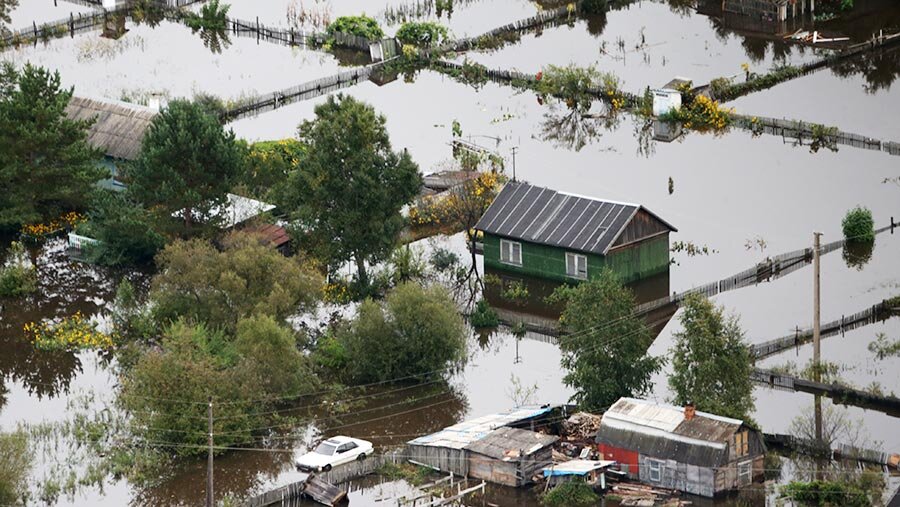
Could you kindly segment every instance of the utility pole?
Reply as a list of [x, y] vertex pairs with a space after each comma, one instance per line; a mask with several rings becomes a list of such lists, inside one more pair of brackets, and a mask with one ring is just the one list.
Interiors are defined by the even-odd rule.
[[214, 495], [213, 488], [214, 484], [213, 477], [213, 408], [212, 397], [210, 396], [208, 400], [208, 459], [207, 482], [207, 492], [206, 507], [214, 507]]
[[[822, 233], [818, 232], [814, 232], [813, 265], [814, 277], [813, 290], [814, 288], [813, 329], [813, 340], [814, 344], [813, 359], [813, 364], [814, 380], [821, 383], [820, 330], [820, 241]], [[816, 437], [817, 441], [821, 443], [822, 437], [822, 415], [821, 396], [816, 394], [815, 401], [815, 415]]]
[[513, 176], [513, 180], [515, 183], [516, 179], [516, 164], [515, 160], [516, 154], [518, 150], [518, 147], [513, 147], [511, 150], [512, 156]]

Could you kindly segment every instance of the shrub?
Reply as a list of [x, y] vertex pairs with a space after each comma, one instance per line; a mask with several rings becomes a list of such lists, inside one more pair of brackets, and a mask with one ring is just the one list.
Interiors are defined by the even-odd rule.
[[547, 492], [541, 495], [541, 502], [544, 506], [551, 507], [585, 507], [598, 504], [600, 499], [588, 484], [579, 480], [571, 480], [559, 485]]
[[77, 232], [81, 232], [101, 242], [88, 250], [87, 257], [93, 262], [108, 265], [115, 265], [148, 263], [165, 244], [165, 239], [151, 225], [149, 215], [140, 205], [130, 200], [124, 193], [100, 189], [93, 199], [92, 208], [88, 213], [89, 221], [84, 227], [79, 227]]
[[438, 45], [442, 42], [447, 39], [449, 33], [447, 28], [437, 23], [428, 21], [429, 22], [411, 22], [405, 23], [396, 31], [396, 38], [403, 44], [408, 44], [420, 47], [430, 47]]
[[43, 350], [69, 350], [94, 349], [109, 349], [113, 347], [114, 343], [113, 337], [96, 330], [94, 324], [84, 318], [80, 312], [76, 312], [73, 316], [67, 317], [55, 324], [45, 323], [29, 323], [25, 325], [24, 331], [36, 348]]
[[379, 303], [369, 299], [362, 303], [349, 331], [343, 337], [352, 370], [351, 375], [361, 382], [378, 381], [428, 373], [444, 368], [449, 364], [465, 359], [466, 337], [465, 325], [446, 289], [436, 286], [426, 288], [414, 283], [406, 283], [398, 286], [387, 294], [384, 303]]
[[694, 100], [684, 105], [678, 110], [671, 110], [665, 114], [660, 116], [660, 120], [681, 122], [684, 128], [699, 131], [722, 131], [732, 123], [731, 110], [720, 107], [719, 102], [702, 95], [697, 95]]
[[874, 223], [871, 211], [867, 208], [861, 206], [857, 206], [847, 212], [842, 222], [842, 228], [845, 240], [849, 242], [871, 242], [875, 240]]
[[607, 0], [584, 0], [581, 5], [581, 9], [583, 13], [596, 15], [597, 14], [603, 14], [607, 12], [608, 8], [608, 4]]
[[227, 28], [229, 5], [220, 6], [220, 0], [212, 0], [202, 7], [199, 15], [192, 13], [188, 15], [185, 22], [188, 26], [194, 30], [223, 31]]
[[542, 71], [536, 86], [538, 93], [545, 95], [551, 95], [563, 99], [571, 107], [579, 106], [588, 109], [595, 97], [593, 93], [596, 89], [600, 88], [605, 97], [611, 99], [620, 98], [619, 79], [611, 73], [601, 73], [593, 66], [581, 67], [571, 64], [565, 67], [550, 65]]
[[24, 245], [18, 242], [13, 242], [9, 249], [9, 258], [5, 265], [0, 266], [0, 297], [17, 297], [32, 293], [37, 290], [37, 276], [36, 269], [29, 260]]
[[470, 324], [476, 329], [480, 329], [496, 327], [500, 324], [499, 318], [495, 310], [488, 304], [486, 300], [482, 299], [476, 303], [475, 311], [470, 315]]
[[343, 16], [339, 17], [329, 24], [326, 30], [328, 35], [332, 35], [337, 32], [349, 34], [365, 38], [373, 41], [382, 39], [384, 35], [383, 31], [376, 21], [372, 18], [364, 15], [358, 16]]
[[28, 479], [32, 464], [32, 455], [29, 450], [28, 437], [24, 432], [6, 433], [0, 434], [0, 505], [16, 505], [26, 497], [28, 490]]

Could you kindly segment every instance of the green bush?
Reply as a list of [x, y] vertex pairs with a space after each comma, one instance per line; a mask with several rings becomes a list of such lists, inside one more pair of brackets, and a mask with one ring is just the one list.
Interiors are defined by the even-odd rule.
[[342, 33], [349, 34], [365, 38], [374, 41], [384, 38], [384, 33], [377, 21], [370, 17], [363, 15], [358, 16], [340, 16], [327, 26], [326, 32], [329, 36], [335, 33]]
[[842, 228], [845, 240], [851, 242], [871, 242], [875, 240], [874, 223], [871, 211], [867, 208], [859, 206], [847, 212], [842, 222]]
[[470, 324], [476, 329], [480, 329], [496, 327], [500, 324], [499, 318], [495, 310], [488, 304], [486, 300], [482, 299], [476, 303], [475, 311], [470, 315]]
[[32, 455], [29, 450], [28, 439], [27, 435], [22, 431], [14, 433], [6, 433], [0, 434], [0, 505], [14, 505], [21, 501], [27, 496], [28, 488], [28, 479], [32, 464]]
[[781, 488], [781, 496], [790, 498], [799, 505], [804, 506], [870, 507], [876, 504], [872, 501], [880, 498], [884, 484], [879, 475], [873, 476], [870, 472], [865, 472], [856, 478], [847, 478], [840, 480], [819, 480], [807, 482], [793, 481]]
[[434, 22], [409, 22], [404, 24], [396, 31], [396, 37], [401, 43], [413, 45], [419, 47], [430, 47], [438, 45], [442, 42], [447, 39], [449, 33], [446, 27]]
[[77, 232], [98, 240], [100, 244], [88, 250], [89, 260], [106, 265], [117, 265], [149, 263], [160, 249], [165, 245], [165, 240], [151, 225], [149, 213], [138, 204], [129, 199], [124, 193], [107, 190], [101, 190], [96, 193], [92, 203], [92, 207], [88, 214], [88, 222], [78, 228]]
[[18, 242], [13, 242], [10, 247], [9, 252], [9, 259], [6, 264], [0, 267], [0, 297], [17, 297], [32, 293], [37, 290], [37, 275], [36, 270], [29, 261], [27, 255], [24, 245]]
[[593, 14], [593, 15], [606, 13], [608, 9], [608, 4], [607, 0], [583, 0], [581, 7], [582, 12], [586, 14]]
[[223, 31], [227, 28], [228, 22], [228, 12], [231, 6], [227, 4], [220, 7], [220, 0], [212, 0], [202, 7], [199, 15], [192, 13], [187, 15], [185, 22], [188, 26], [194, 30]]
[[579, 480], [572, 480], [557, 486], [545, 493], [541, 495], [541, 502], [544, 506], [551, 507], [585, 507], [598, 504], [600, 499], [588, 484]]
[[466, 350], [466, 328], [453, 300], [445, 289], [439, 286], [423, 287], [415, 283], [404, 283], [387, 293], [385, 300], [381, 303], [368, 299], [361, 304], [349, 331], [342, 336], [352, 370], [351, 376], [362, 382], [381, 381], [434, 372], [464, 359]]

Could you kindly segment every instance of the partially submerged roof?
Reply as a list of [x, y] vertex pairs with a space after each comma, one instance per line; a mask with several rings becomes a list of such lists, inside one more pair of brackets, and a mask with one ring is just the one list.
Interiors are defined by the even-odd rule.
[[603, 470], [617, 463], [616, 461], [608, 460], [591, 460], [578, 459], [560, 463], [558, 463], [543, 469], [543, 477], [558, 476], [571, 476], [569, 475], [584, 476], [591, 472], [599, 470]]
[[475, 229], [488, 233], [551, 246], [603, 255], [607, 253], [638, 212], [642, 210], [657, 220], [666, 230], [677, 231], [674, 227], [640, 205], [595, 199], [557, 191], [520, 182], [511, 182], [506, 184], [489, 208], [476, 225]]
[[603, 416], [600, 429], [597, 435], [597, 442], [635, 451], [659, 458], [674, 459], [680, 462], [705, 466], [710, 466], [727, 462], [727, 450], [730, 439], [743, 425], [743, 421], [719, 416], [699, 411], [690, 419], [685, 418], [684, 408], [631, 398], [620, 398]]
[[101, 100], [72, 96], [66, 109], [66, 116], [72, 120], [95, 120], [88, 132], [88, 143], [93, 147], [101, 150], [109, 157], [127, 160], [135, 160], [140, 153], [144, 136], [153, 119], [159, 114], [157, 110], [147, 107], [128, 103], [108, 100]]
[[461, 449], [483, 438], [495, 429], [536, 418], [548, 413], [558, 407], [551, 406], [542, 406], [540, 407], [521, 407], [501, 413], [487, 415], [459, 423], [432, 434], [419, 437], [407, 443], [413, 445]]
[[559, 437], [521, 429], [504, 427], [494, 430], [482, 438], [466, 446], [466, 450], [489, 457], [505, 461], [517, 460], [522, 457], [529, 456], [540, 450], [550, 446], [557, 441]]

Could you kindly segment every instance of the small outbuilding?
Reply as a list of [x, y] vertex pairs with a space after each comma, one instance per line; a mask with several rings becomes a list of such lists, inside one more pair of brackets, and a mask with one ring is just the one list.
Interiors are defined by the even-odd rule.
[[469, 476], [489, 482], [512, 487], [518, 487], [532, 482], [532, 477], [540, 472], [543, 467], [552, 463], [552, 446], [559, 438], [555, 436], [514, 428], [500, 428], [465, 447], [468, 452]]
[[723, 11], [755, 19], [772, 22], [783, 21], [807, 14], [812, 14], [815, 9], [815, 0], [722, 0]]
[[519, 182], [511, 182], [506, 184], [475, 227], [483, 236], [484, 263], [486, 268], [566, 282], [585, 280], [597, 275], [604, 267], [612, 270], [624, 284], [668, 271], [670, 265], [669, 234], [678, 229], [641, 205], [589, 198]]
[[682, 491], [707, 497], [746, 486], [763, 476], [766, 447], [759, 431], [750, 427], [742, 421], [697, 411], [691, 406], [683, 408], [631, 398], [621, 398], [603, 415], [596, 439], [602, 458], [618, 461], [622, 469], [629, 477], [654, 486]]
[[551, 487], [563, 482], [567, 482], [573, 480], [577, 480], [597, 485], [602, 489], [606, 489], [606, 479], [605, 474], [608, 469], [617, 463], [611, 460], [595, 460], [577, 459], [555, 464], [543, 469], [543, 475]]

